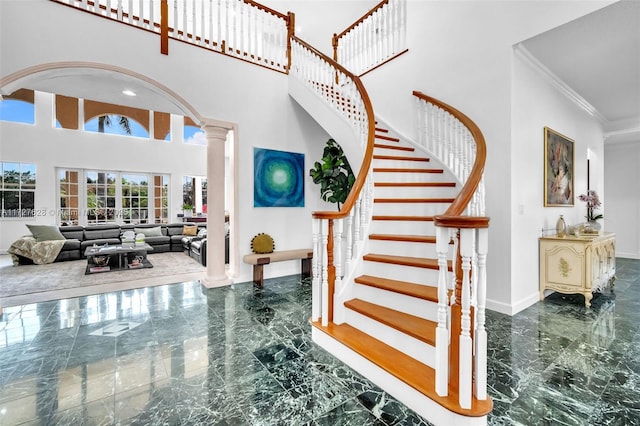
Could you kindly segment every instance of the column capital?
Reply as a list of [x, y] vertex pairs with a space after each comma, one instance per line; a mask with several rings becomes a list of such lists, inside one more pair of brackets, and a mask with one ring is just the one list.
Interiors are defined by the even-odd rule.
[[217, 141], [225, 142], [229, 129], [227, 129], [222, 127], [207, 125], [200, 127], [204, 130], [207, 140], [209, 143]]

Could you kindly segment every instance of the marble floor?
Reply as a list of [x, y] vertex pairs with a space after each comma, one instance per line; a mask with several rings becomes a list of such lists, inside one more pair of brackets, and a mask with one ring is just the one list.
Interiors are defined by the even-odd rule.
[[[293, 277], [266, 280], [264, 290], [254, 289], [253, 284], [237, 284], [231, 287], [207, 290], [196, 282], [192, 282], [5, 308], [0, 323], [0, 425], [423, 425], [430, 424], [312, 343], [310, 336], [310, 283]], [[489, 391], [495, 406], [488, 420], [491, 425], [640, 425], [640, 260], [619, 259], [615, 291], [596, 295], [591, 309], [585, 309], [582, 296], [553, 295], [512, 317], [488, 311], [487, 327], [489, 334]]]

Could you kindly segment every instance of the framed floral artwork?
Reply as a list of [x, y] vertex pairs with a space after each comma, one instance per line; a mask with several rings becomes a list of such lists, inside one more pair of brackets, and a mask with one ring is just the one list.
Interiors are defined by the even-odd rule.
[[544, 206], [570, 206], [574, 205], [574, 141], [571, 139], [545, 126], [544, 131]]

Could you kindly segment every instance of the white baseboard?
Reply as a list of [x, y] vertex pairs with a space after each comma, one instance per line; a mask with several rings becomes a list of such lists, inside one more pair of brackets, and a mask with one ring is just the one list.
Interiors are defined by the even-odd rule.
[[640, 253], [633, 253], [621, 252], [617, 252], [615, 257], [630, 259], [640, 260]]

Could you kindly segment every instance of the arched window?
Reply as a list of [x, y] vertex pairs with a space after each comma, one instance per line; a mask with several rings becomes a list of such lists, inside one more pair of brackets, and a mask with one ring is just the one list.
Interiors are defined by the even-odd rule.
[[207, 142], [205, 132], [199, 128], [195, 126], [189, 125], [184, 125], [184, 143], [186, 144], [207, 145]]
[[[112, 114], [101, 116], [107, 118], [103, 120], [99, 117], [95, 117], [85, 122], [84, 130], [90, 132], [97, 132], [109, 134], [121, 135], [144, 138], [149, 138], [149, 133], [143, 126], [133, 119], [129, 117]], [[126, 126], [121, 118], [124, 118], [129, 128], [131, 133], [127, 133]], [[103, 121], [104, 126], [100, 126], [100, 121]]]
[[0, 104], [0, 120], [5, 121], [16, 122], [28, 124], [35, 124], [35, 111], [34, 104], [26, 101], [13, 99], [4, 99]]

